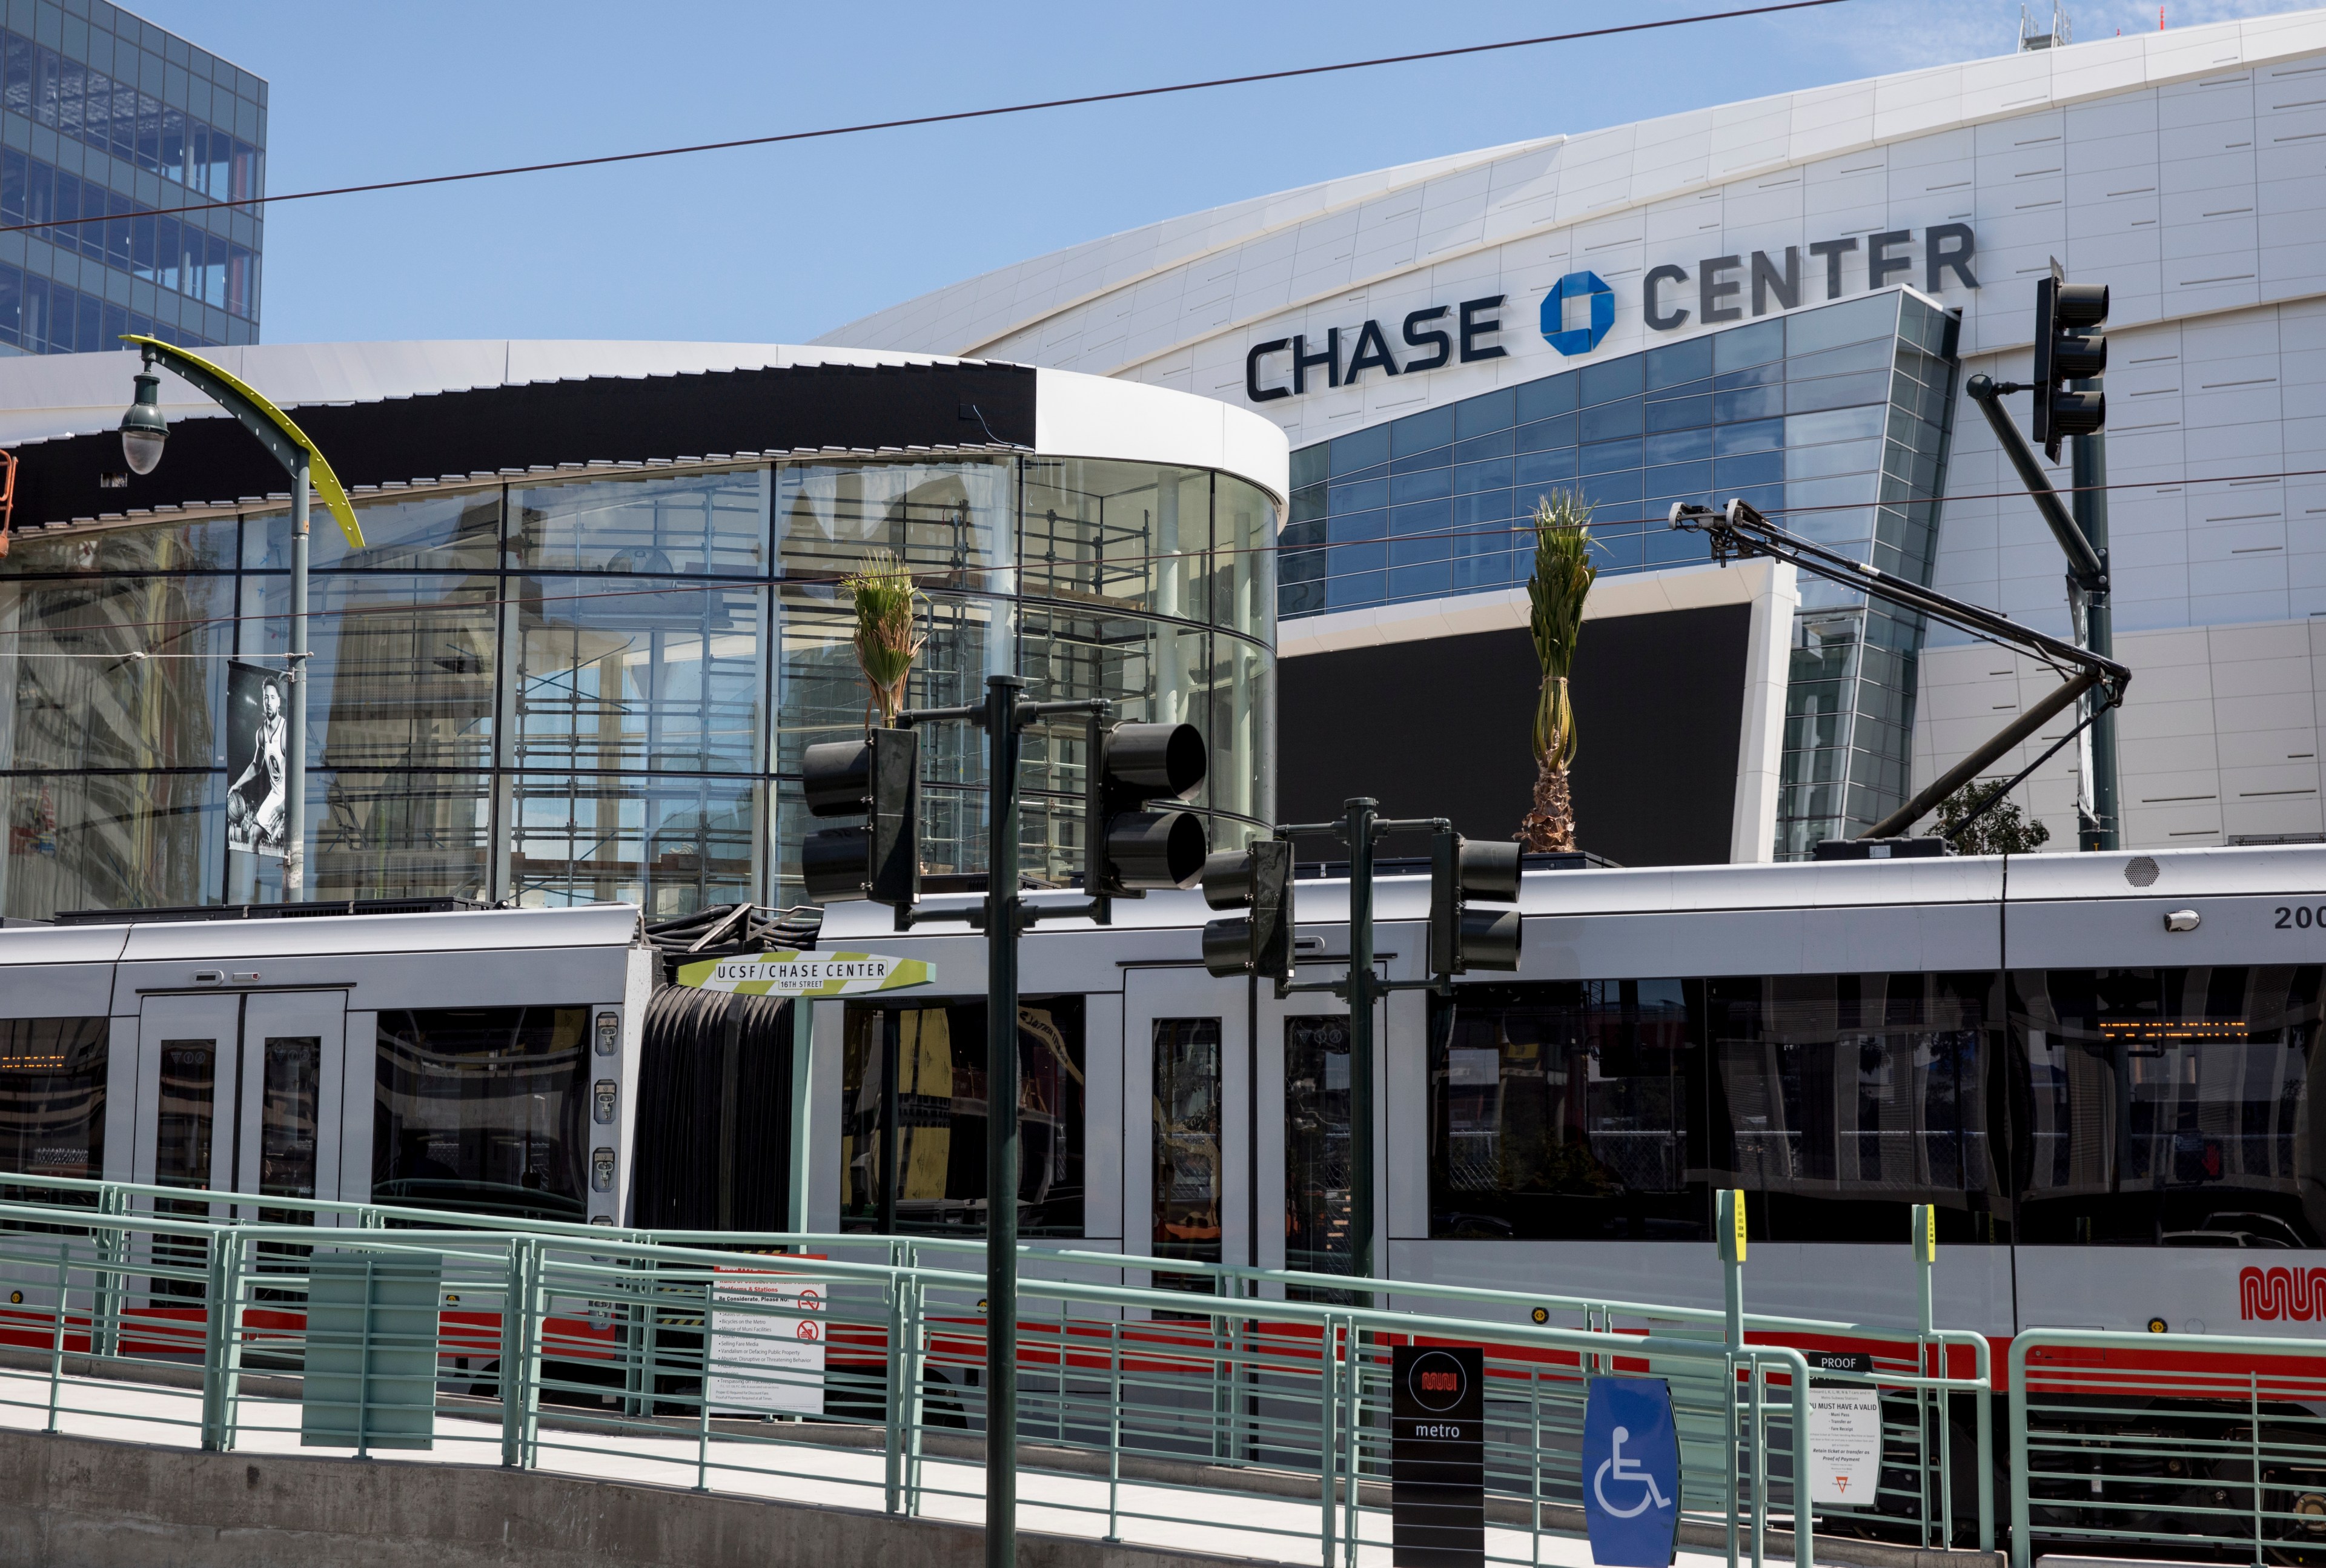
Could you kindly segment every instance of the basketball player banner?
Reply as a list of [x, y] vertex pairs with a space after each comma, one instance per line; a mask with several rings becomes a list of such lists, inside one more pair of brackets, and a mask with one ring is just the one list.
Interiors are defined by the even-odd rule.
[[824, 1412], [825, 1325], [828, 1284], [797, 1276], [721, 1266], [712, 1290], [705, 1400], [712, 1414], [822, 1415]]
[[234, 774], [227, 796], [227, 848], [277, 859], [285, 856], [289, 697], [285, 672], [231, 660], [228, 666], [228, 762]]

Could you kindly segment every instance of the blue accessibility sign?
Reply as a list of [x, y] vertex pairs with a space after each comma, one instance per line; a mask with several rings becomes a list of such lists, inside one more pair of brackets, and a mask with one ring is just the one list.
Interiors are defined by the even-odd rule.
[[1595, 1378], [1590, 1380], [1582, 1448], [1582, 1475], [1585, 1511], [1594, 1563], [1604, 1568], [1669, 1568], [1674, 1560], [1679, 1498], [1679, 1457], [1669, 1384], [1661, 1378]]

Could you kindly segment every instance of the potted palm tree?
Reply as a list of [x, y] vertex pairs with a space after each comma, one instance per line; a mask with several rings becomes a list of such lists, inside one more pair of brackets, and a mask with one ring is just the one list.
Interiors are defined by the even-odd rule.
[[884, 549], [872, 552], [857, 571], [842, 581], [851, 599], [855, 614], [854, 651], [870, 691], [866, 718], [869, 731], [877, 709], [879, 728], [893, 728], [904, 703], [907, 682], [925, 639], [916, 631], [914, 611], [916, 594], [910, 573], [897, 554]]
[[1536, 541], [1534, 571], [1529, 583], [1531, 607], [1530, 628], [1542, 674], [1533, 720], [1532, 745], [1538, 765], [1532, 802], [1516, 837], [1525, 849], [1539, 852], [1573, 851], [1578, 847], [1569, 775], [1578, 740], [1569, 684], [1587, 597], [1596, 579], [1588, 528], [1591, 507], [1572, 491], [1557, 491], [1540, 498], [1532, 524]]

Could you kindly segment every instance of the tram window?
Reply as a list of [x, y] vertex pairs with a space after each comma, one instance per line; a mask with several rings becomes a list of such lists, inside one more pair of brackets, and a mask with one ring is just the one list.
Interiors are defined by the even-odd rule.
[[[845, 1009], [842, 1068], [842, 1229], [879, 1233], [889, 1218], [880, 1201], [883, 1172], [895, 1169], [894, 1227], [899, 1231], [982, 1233], [986, 1212], [987, 1007], [980, 999], [903, 1007], [850, 1002]], [[1019, 1010], [1020, 1235], [1077, 1238], [1084, 1234], [1085, 1094], [1084, 997], [1075, 995], [1022, 999]], [[891, 1158], [882, 1135], [892, 1124], [901, 1127]]]
[[[1221, 1020], [1215, 1017], [1158, 1018], [1152, 1025], [1152, 1148], [1153, 1159], [1151, 1257], [1217, 1263], [1222, 1259], [1221, 1078]], [[1205, 1276], [1186, 1276], [1188, 1288], [1209, 1291]], [[1171, 1276], [1158, 1276], [1158, 1284], [1168, 1287], [1180, 1282]]]
[[1447, 1239], [1707, 1238], [1708, 1200], [1690, 1154], [1697, 1068], [1683, 982], [1650, 980], [1467, 985], [1431, 1004], [1430, 1068], [1431, 1234]]
[[158, 1185], [205, 1190], [209, 1188], [212, 1172], [217, 1043], [209, 1040], [165, 1040], [161, 1043], [155, 1179]]
[[2013, 1038], [2020, 1061], [2021, 1127], [2016, 1163], [2024, 1240], [2038, 1243], [2268, 1248], [2318, 1248], [2326, 1235], [2326, 1204], [2312, 1121], [2321, 1019], [2318, 965], [2016, 971], [2011, 976]]
[[1350, 1038], [1345, 1016], [1290, 1016], [1284, 1021], [1287, 1268], [1318, 1273], [1350, 1273]]
[[[260, 1140], [260, 1194], [312, 1200], [316, 1193], [321, 1042], [317, 1036], [267, 1038], [264, 1042]], [[265, 1211], [270, 1222], [307, 1222], [304, 1211]]]
[[2001, 1121], [1991, 1110], [1997, 1000], [1993, 975], [1898, 973], [1716, 979], [1700, 981], [1702, 1033], [1707, 1060], [1708, 1184], [1745, 1189], [1752, 1235], [1771, 1240], [1893, 1242], [1906, 1235], [1906, 1205], [1938, 1205], [1943, 1240], [2006, 1241], [2008, 1209], [1992, 1128]]
[[[0, 1169], [11, 1174], [96, 1180], [102, 1177], [108, 1055], [108, 1021], [103, 1016], [0, 1020]], [[61, 1202], [95, 1203], [94, 1195], [46, 1194]]]
[[[163, 1186], [206, 1190], [211, 1185], [218, 1043], [211, 1040], [181, 1040], [161, 1042], [156, 1126], [155, 1183]], [[150, 1287], [154, 1296], [201, 1299], [206, 1290], [199, 1271], [203, 1267], [203, 1244], [191, 1239], [156, 1236], [151, 1247], [154, 1263], [175, 1272], [155, 1275]], [[156, 1199], [157, 1214], [203, 1218], [211, 1212], [208, 1202], [188, 1200]]]
[[384, 1011], [378, 1016], [372, 1193], [375, 1202], [475, 1212], [579, 1221], [586, 1213], [588, 1007], [519, 1007]]

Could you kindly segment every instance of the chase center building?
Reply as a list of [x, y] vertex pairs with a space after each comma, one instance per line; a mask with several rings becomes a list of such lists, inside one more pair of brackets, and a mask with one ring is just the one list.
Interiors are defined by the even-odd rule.
[[[2069, 632], [2061, 557], [1962, 389], [1970, 375], [2029, 378], [2034, 283], [2056, 256], [2073, 281], [2109, 284], [2108, 510], [2117, 654], [2135, 673], [2117, 730], [2126, 847], [2299, 841], [2322, 836], [2317, 752], [2326, 658], [2326, 12], [2312, 11], [2022, 52], [1479, 151], [1326, 182], [1146, 227], [996, 271], [836, 329], [831, 342], [1033, 363], [1149, 382], [1242, 404], [1282, 425], [1295, 450], [1279, 574], [1282, 809], [1311, 819], [1363, 789], [1397, 815], [1450, 812], [1465, 831], [1507, 837], [1526, 803], [1532, 658], [1524, 630], [1535, 498], [1571, 487], [1593, 503], [1602, 572], [1577, 667], [1583, 742], [1576, 784], [1584, 846], [1629, 864], [1800, 857], [1820, 839], [1858, 833], [2057, 682], [2050, 671], [1769, 561], [1710, 566], [1703, 537], [1664, 527], [1671, 503], [1744, 497], [1804, 535], [2061, 636]], [[2065, 748], [2023, 794], [2061, 849], [2075, 845], [2076, 749]], [[1996, 770], [2014, 773], [2067, 727], [2063, 718]]]

